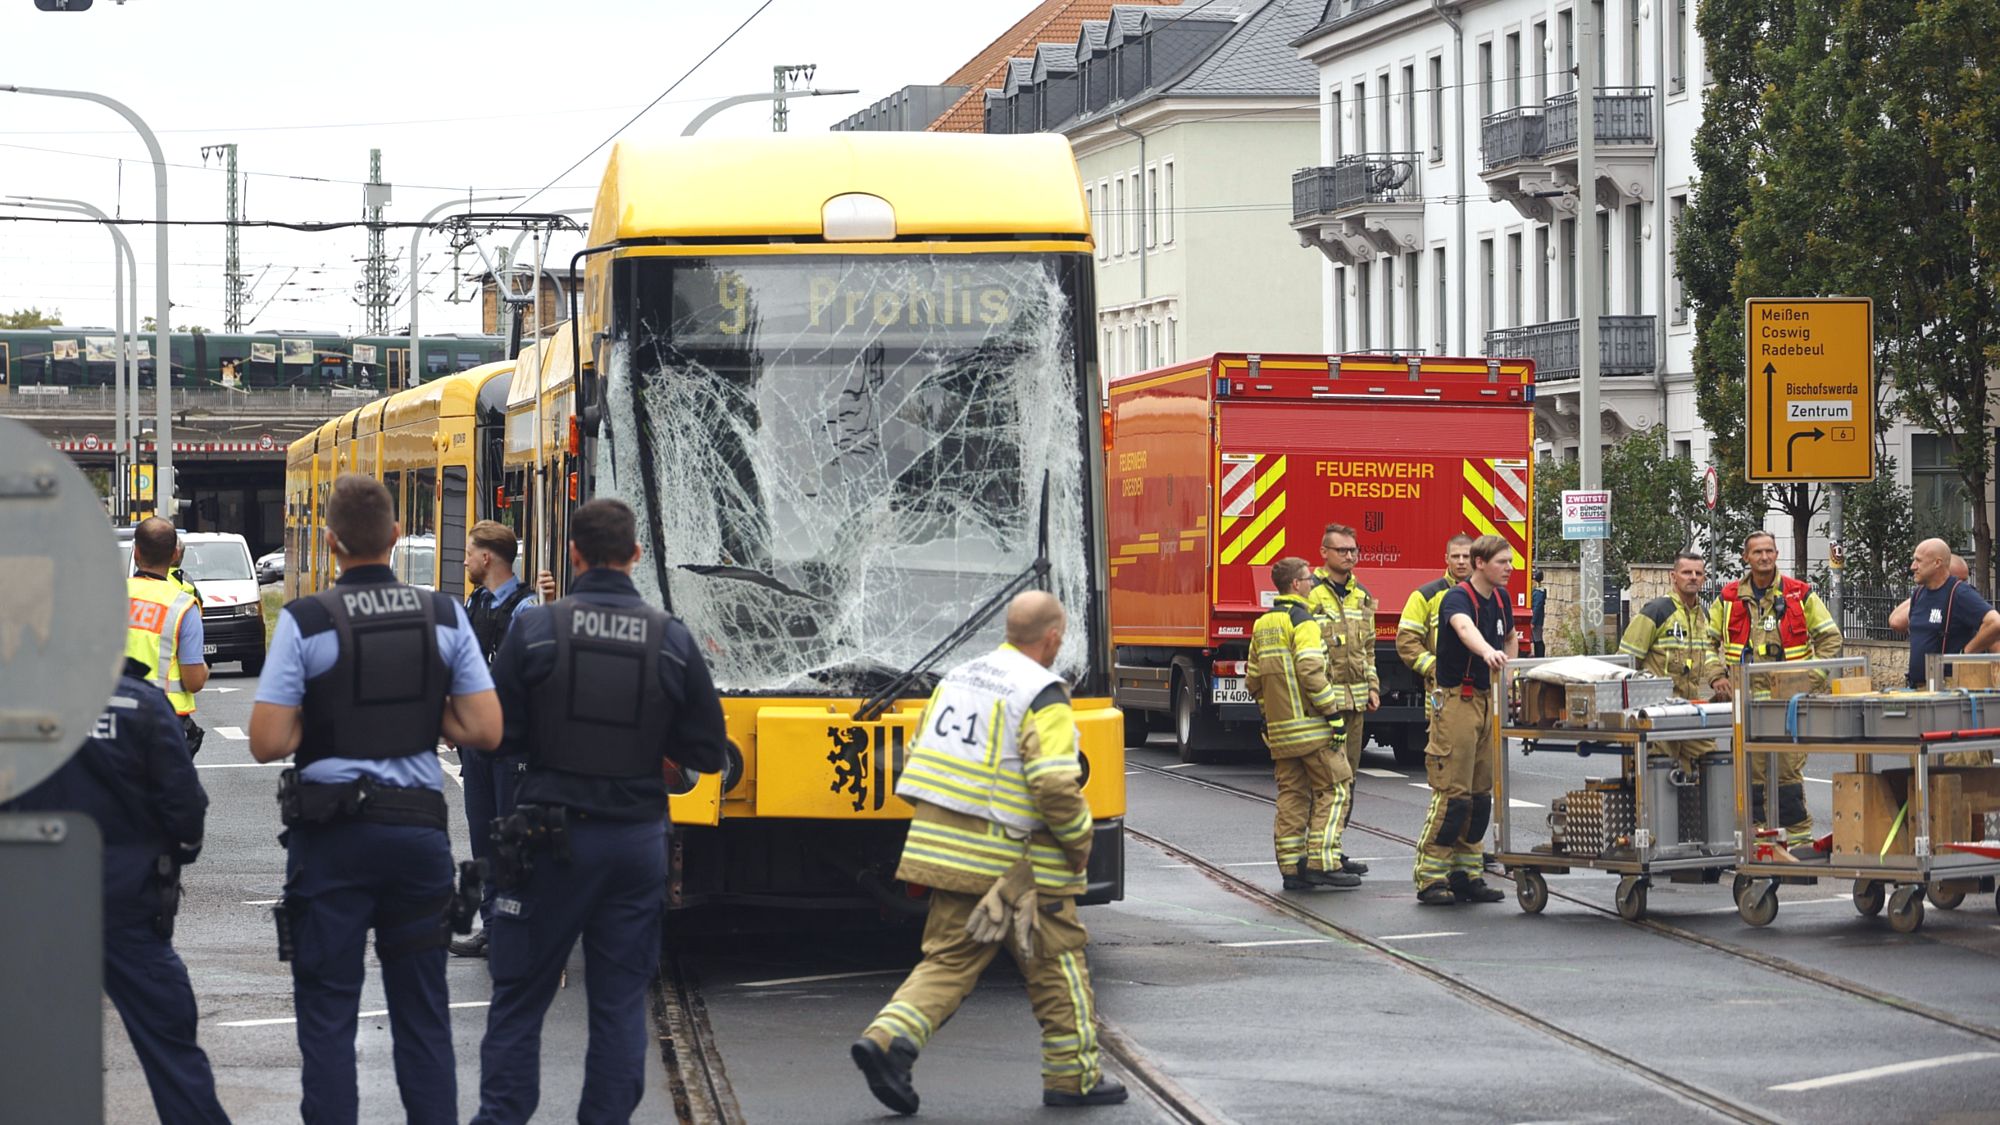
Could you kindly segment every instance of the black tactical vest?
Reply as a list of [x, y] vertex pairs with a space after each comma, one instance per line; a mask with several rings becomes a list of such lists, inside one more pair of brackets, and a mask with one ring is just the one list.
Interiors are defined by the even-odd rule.
[[504, 599], [496, 601], [490, 597], [476, 598], [468, 612], [468, 620], [489, 666], [503, 641], [515, 610], [534, 592], [523, 582]]
[[296, 757], [300, 767], [323, 758], [388, 759], [435, 751], [441, 733], [443, 705], [450, 687], [450, 672], [438, 649], [436, 596], [432, 592], [400, 583], [339, 585], [311, 597], [327, 610], [338, 637], [338, 654], [331, 670], [307, 681], [302, 716], [304, 734]]
[[660, 682], [660, 649], [671, 616], [648, 605], [609, 606], [565, 598], [550, 607], [557, 648], [554, 671], [534, 690], [528, 766], [606, 778], [638, 778], [661, 774], [674, 706]]

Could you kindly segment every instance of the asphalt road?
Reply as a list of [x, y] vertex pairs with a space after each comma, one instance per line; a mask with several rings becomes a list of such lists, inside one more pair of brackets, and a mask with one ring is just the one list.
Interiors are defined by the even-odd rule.
[[[2000, 932], [1990, 896], [1971, 897], [1958, 912], [1932, 911], [1921, 933], [1902, 936], [1854, 912], [1845, 883], [1785, 888], [1778, 921], [1755, 930], [1737, 918], [1726, 885], [1656, 885], [1652, 915], [1695, 934], [1837, 976], [1892, 1001], [1869, 1000], [1609, 916], [1614, 877], [1584, 870], [1549, 881], [1591, 905], [1554, 900], [1542, 916], [1524, 915], [1514, 903], [1427, 909], [1414, 902], [1409, 847], [1365, 829], [1413, 837], [1429, 795], [1420, 780], [1372, 752], [1360, 781], [1348, 851], [1374, 865], [1362, 890], [1284, 895], [1331, 925], [1291, 917], [1169, 854], [1132, 839], [1125, 901], [1085, 911], [1099, 1011], [1154, 1068], [1170, 1076], [1212, 1121], [1695, 1121], [1716, 1114], [1648, 1077], [1412, 970], [1418, 964], [1762, 1118], [1812, 1122], [1999, 1121], [2000, 1036], [1965, 1031], [1895, 1005], [1933, 1009], [1980, 1028], [2000, 1027]], [[189, 874], [178, 945], [191, 970], [224, 1105], [243, 1122], [296, 1121], [298, 1085], [287, 970], [275, 960], [267, 908], [283, 882], [272, 768], [251, 764], [243, 738], [256, 681], [224, 670], [200, 698], [210, 738], [198, 762], [211, 797], [208, 851]], [[845, 1052], [917, 955], [910, 930], [837, 933], [809, 925], [788, 938], [682, 940], [683, 963], [696, 975], [732, 1091], [748, 1122], [839, 1122], [883, 1119]], [[1169, 1120], [1151, 1097], [1085, 1115], [1038, 1106], [1037, 1031], [1017, 975], [1003, 957], [919, 1061], [917, 1080], [928, 1120], [1001, 1122], [1033, 1117], [1111, 1122]], [[1269, 794], [1269, 765], [1254, 761], [1176, 769], [1171, 751], [1161, 745], [1131, 751], [1130, 825], [1272, 891], [1270, 806], [1186, 781], [1192, 777]], [[586, 1018], [580, 986], [561, 994], [544, 1031], [542, 1120], [568, 1120], [580, 1085]], [[1543, 754], [1513, 761], [1517, 827], [1539, 825], [1552, 798], [1616, 767], [1609, 759]], [[482, 962], [454, 960], [450, 969], [462, 1111], [472, 1113], [487, 984]], [[364, 1017], [358, 1037], [364, 1121], [400, 1121], [385, 1017]], [[106, 1006], [107, 1120], [151, 1121], [150, 1099], [116, 1017]], [[655, 1068], [638, 1120], [673, 1120], [665, 1066]], [[1809, 782], [1809, 799], [1824, 824], [1830, 785]], [[362, 1010], [381, 1012], [380, 985], [371, 977]]]

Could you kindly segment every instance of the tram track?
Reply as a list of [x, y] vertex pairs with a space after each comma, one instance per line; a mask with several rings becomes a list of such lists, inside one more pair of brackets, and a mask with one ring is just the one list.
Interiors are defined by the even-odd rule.
[[[1818, 969], [1760, 951], [1749, 949], [1650, 917], [1633, 920], [1622, 917], [1617, 911], [1578, 895], [1551, 887], [1548, 896], [1618, 920], [1622, 923], [1673, 940], [1721, 954], [1769, 971], [1867, 1001], [1993, 1042], [2000, 1042], [2000, 1028], [1988, 1025]], [[1275, 806], [1275, 799], [1240, 787], [1128, 760], [1127, 767], [1267, 806]], [[1351, 818], [1347, 828], [1415, 849], [1420, 845], [1414, 838]], [[1128, 826], [1127, 831], [1151, 839]]]
[[1135, 1045], [1119, 1026], [1099, 1015], [1097, 1027], [1100, 1048], [1115, 1061], [1138, 1088], [1136, 1092], [1148, 1097], [1164, 1118], [1179, 1125], [1234, 1125], [1233, 1120], [1209, 1108], [1192, 1095]]
[[662, 1060], [666, 1069], [677, 1121], [684, 1125], [739, 1125], [746, 1120], [730, 1084], [710, 1023], [697, 977], [672, 950], [663, 952], [660, 971], [652, 987], [652, 1009]]

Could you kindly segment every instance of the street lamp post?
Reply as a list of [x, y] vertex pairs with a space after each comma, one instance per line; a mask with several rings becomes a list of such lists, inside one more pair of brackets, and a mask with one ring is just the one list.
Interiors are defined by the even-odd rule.
[[502, 201], [522, 198], [518, 195], [492, 195], [447, 201], [427, 212], [412, 234], [409, 256], [409, 356], [405, 373], [406, 385], [415, 385], [419, 380], [420, 361], [419, 324], [419, 299], [421, 287], [418, 275], [418, 253], [421, 237], [438, 216], [455, 207], [476, 203]]
[[96, 219], [112, 236], [114, 247], [114, 318], [117, 359], [114, 365], [115, 441], [113, 495], [115, 512], [122, 523], [130, 520], [129, 466], [137, 463], [136, 445], [138, 398], [136, 359], [126, 331], [126, 309], [130, 308], [133, 322], [129, 339], [138, 337], [136, 259], [124, 234], [100, 208], [80, 200], [13, 195], [7, 206], [84, 214]]
[[156, 511], [171, 520], [175, 514], [172, 464], [171, 395], [172, 360], [170, 348], [169, 249], [167, 173], [162, 151], [154, 133], [140, 117], [120, 101], [92, 92], [0, 84], [0, 92], [87, 100], [108, 107], [131, 123], [147, 146], [154, 171], [156, 203], [156, 466], [155, 481]]

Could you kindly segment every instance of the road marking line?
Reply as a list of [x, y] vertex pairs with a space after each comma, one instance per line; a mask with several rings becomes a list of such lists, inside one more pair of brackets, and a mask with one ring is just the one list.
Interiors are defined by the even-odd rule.
[[908, 970], [900, 968], [890, 969], [858, 971], [815, 975], [750, 982], [740, 982], [737, 987], [752, 988], [760, 988], [864, 977], [905, 974]]
[[225, 738], [237, 741], [247, 741], [247, 736], [241, 728], [236, 726], [218, 726], [214, 728], [216, 732]]
[[1309, 944], [1322, 944], [1329, 943], [1329, 938], [1308, 938], [1219, 943], [1222, 947], [1237, 948], [1245, 948], [1300, 945]]
[[[273, 1026], [294, 1024], [298, 1021], [293, 1017], [256, 1019], [220, 1022], [215, 1026], [236, 1028]], [[488, 1007], [491, 1001], [452, 1002], [447, 1006], [452, 1009], [467, 1009]], [[389, 1015], [388, 1009], [357, 1012], [357, 1018], [371, 1018]]]
[[1440, 937], [1464, 936], [1463, 932], [1449, 931], [1438, 931], [1395, 935], [1385, 935], [1377, 939], [1381, 941], [1411, 940]]
[[2000, 1052], [1970, 1052], [1960, 1054], [1887, 1065], [1769, 1087], [1771, 1091], [1802, 1092], [1969, 1062], [2000, 1058]]
[[1830, 785], [1833, 783], [1831, 779], [1821, 779], [1821, 778], [1806, 776], [1804, 780], [1822, 784], [1826, 784]]
[[440, 755], [440, 765], [443, 772], [454, 780], [463, 789], [462, 765], [455, 765]]
[[282, 901], [281, 899], [271, 899], [267, 900], [243, 900], [241, 904], [246, 905], [260, 906], [274, 905]]
[[195, 764], [197, 769], [250, 768], [283, 768], [291, 763], [284, 761], [274, 761], [272, 762], [237, 762], [225, 763], [221, 762], [199, 763]]
[[1177, 763], [1158, 768], [1169, 771], [1184, 769], [1189, 768], [1200, 763]]
[[1430, 790], [1432, 788], [1425, 782], [1410, 782], [1411, 787], [1414, 787], [1426, 790]]
[[232, 687], [217, 687], [213, 688], [205, 688], [203, 694], [223, 694], [236, 692], [243, 689]]
[[1544, 806], [1539, 804], [1515, 798], [1509, 798], [1509, 808], [1540, 808]]
[[1371, 767], [1362, 767], [1357, 771], [1366, 775], [1380, 778], [1405, 779], [1408, 775], [1397, 771]]

